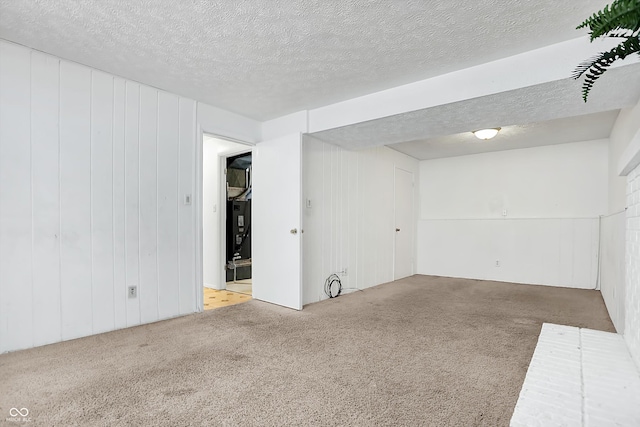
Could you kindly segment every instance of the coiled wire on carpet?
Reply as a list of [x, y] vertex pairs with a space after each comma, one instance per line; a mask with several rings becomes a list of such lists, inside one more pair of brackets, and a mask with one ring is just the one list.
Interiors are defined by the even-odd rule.
[[[326, 295], [330, 298], [334, 298], [340, 295], [342, 291], [342, 284], [340, 279], [337, 274], [332, 274], [326, 279], [324, 289]], [[334, 294], [332, 291], [333, 287], [337, 283], [337, 292]]]

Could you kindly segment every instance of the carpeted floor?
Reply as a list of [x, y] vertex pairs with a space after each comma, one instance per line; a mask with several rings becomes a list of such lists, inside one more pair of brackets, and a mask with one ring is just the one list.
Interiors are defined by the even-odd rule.
[[307, 306], [301, 313], [254, 300], [232, 306], [162, 322], [0, 356], [0, 424], [18, 425], [4, 421], [11, 407], [30, 409], [31, 425], [233, 426], [331, 425], [386, 426], [508, 426], [543, 321], [613, 331], [599, 291], [591, 291], [421, 276], [405, 279]]

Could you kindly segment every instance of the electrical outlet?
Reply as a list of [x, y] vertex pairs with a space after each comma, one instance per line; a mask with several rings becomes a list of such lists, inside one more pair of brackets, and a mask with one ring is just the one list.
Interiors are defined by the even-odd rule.
[[507, 214], [507, 209], [503, 209], [502, 212], [502, 216], [505, 216], [506, 218]]
[[495, 262], [495, 267], [500, 267], [500, 262], [501, 261], [497, 260]]
[[344, 268], [343, 273], [344, 276], [348, 276], [348, 269], [346, 268]]
[[128, 289], [128, 297], [131, 298], [136, 298], [137, 296], [137, 286], [129, 286]]

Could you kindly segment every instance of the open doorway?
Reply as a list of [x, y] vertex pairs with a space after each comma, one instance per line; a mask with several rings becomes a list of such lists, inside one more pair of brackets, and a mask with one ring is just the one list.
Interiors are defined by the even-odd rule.
[[252, 152], [247, 152], [226, 158], [226, 270], [226, 289], [235, 292], [250, 295], [252, 294], [252, 279], [251, 223], [252, 215], [251, 207], [252, 191]]
[[252, 300], [251, 267], [251, 236], [252, 146], [205, 134], [203, 138], [203, 169], [202, 196], [203, 234], [202, 239], [203, 259], [203, 308], [207, 310]]

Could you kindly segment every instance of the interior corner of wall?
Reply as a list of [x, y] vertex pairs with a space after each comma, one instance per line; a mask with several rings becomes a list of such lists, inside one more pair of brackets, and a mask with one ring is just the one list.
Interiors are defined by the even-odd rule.
[[287, 115], [283, 116], [267, 121], [261, 123], [261, 132], [260, 141], [268, 140], [295, 133], [309, 133], [309, 114], [308, 110], [303, 110]]
[[197, 120], [199, 125], [203, 132], [230, 139], [250, 143], [256, 143], [260, 141], [262, 132], [261, 127], [262, 123], [250, 118], [201, 102], [197, 102]]
[[640, 164], [640, 126], [637, 131], [627, 147], [623, 153], [618, 164], [619, 176], [626, 176]]

